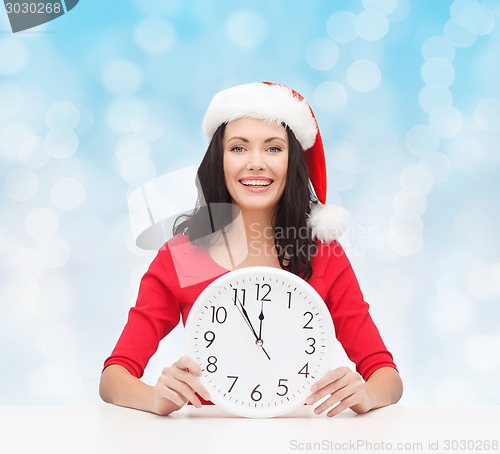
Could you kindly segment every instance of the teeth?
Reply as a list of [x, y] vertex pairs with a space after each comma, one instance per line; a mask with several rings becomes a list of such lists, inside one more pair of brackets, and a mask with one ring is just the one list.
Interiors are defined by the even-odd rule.
[[269, 186], [272, 182], [273, 181], [265, 180], [242, 180], [241, 183], [246, 186]]

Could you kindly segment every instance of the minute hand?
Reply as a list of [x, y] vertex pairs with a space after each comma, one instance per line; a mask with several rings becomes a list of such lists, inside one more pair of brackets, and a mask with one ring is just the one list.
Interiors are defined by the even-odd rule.
[[252, 332], [255, 337], [257, 342], [256, 342], [262, 349], [265, 354], [270, 361], [271, 359], [263, 346], [261, 340], [257, 334], [244, 307], [238, 299], [236, 299], [236, 306], [238, 307], [239, 311], [240, 312], [247, 323]]
[[264, 318], [263, 309], [263, 300], [261, 303], [261, 311], [259, 317], [259, 329], [258, 340], [259, 338], [262, 342], [262, 326]]

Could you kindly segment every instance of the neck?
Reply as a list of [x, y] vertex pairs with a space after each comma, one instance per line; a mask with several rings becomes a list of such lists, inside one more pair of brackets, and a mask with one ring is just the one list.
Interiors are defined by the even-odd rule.
[[[236, 209], [233, 223], [229, 227], [217, 240], [215, 244], [211, 247], [212, 256], [218, 258], [219, 263], [225, 262], [228, 269], [233, 269], [240, 266], [263, 265], [279, 267], [274, 241], [274, 230], [272, 224], [272, 213], [261, 210], [241, 210]], [[224, 256], [227, 258], [220, 258]]]
[[235, 211], [235, 217], [240, 221], [236, 223], [234, 234], [239, 236], [242, 241], [246, 239], [247, 244], [264, 245], [269, 243], [274, 244], [274, 233], [272, 221], [273, 212], [269, 210], [240, 210], [236, 208]]

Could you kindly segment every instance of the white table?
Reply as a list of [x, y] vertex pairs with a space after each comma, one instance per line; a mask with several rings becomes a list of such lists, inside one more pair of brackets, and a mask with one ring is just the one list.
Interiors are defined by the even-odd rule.
[[[284, 417], [269, 419], [249, 419], [232, 416], [212, 406], [199, 409], [189, 406], [167, 417], [162, 417], [134, 410], [104, 405], [100, 406], [0, 406], [0, 452], [8, 454], [109, 453], [136, 453], [140, 454], [159, 453], [260, 453], [264, 454], [345, 452], [394, 453], [402, 452], [421, 453], [500, 453], [500, 406], [393, 406], [373, 411], [363, 416], [347, 411], [333, 418], [313, 415], [311, 407], [303, 407]], [[497, 448], [487, 445], [497, 439]]]

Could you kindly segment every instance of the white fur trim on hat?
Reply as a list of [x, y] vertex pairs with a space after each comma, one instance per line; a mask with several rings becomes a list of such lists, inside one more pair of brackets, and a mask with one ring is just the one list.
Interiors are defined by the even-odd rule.
[[308, 220], [308, 225], [310, 226], [312, 238], [326, 243], [330, 243], [340, 237], [346, 228], [349, 220], [349, 214], [347, 210], [339, 206], [329, 205], [318, 203], [312, 203], [311, 210]]
[[317, 131], [317, 124], [306, 101], [296, 96], [290, 88], [281, 85], [261, 83], [250, 83], [229, 88], [220, 92], [215, 95], [209, 105], [203, 121], [203, 131], [210, 140], [220, 124], [245, 117], [282, 122], [288, 125], [304, 150], [309, 149], [315, 142]]

